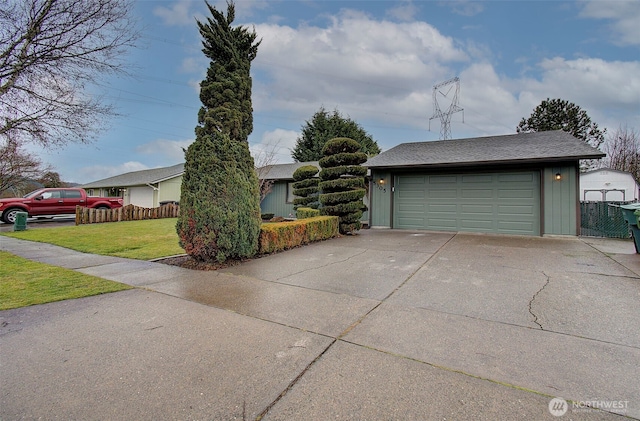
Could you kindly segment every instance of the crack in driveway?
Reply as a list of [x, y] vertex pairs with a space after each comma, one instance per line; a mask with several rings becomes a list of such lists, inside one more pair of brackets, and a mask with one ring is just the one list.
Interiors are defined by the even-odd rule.
[[352, 255], [348, 257], [341, 260], [338, 260], [321, 265], [316, 267], [304, 269], [298, 272], [293, 273], [277, 278], [276, 281], [280, 281], [280, 280], [304, 273], [310, 271], [328, 267], [332, 265], [346, 262], [352, 259], [360, 256], [365, 253], [369, 251], [369, 249], [364, 249], [360, 252]]
[[546, 280], [543, 286], [534, 294], [532, 298], [529, 302], [528, 309], [529, 313], [533, 316], [534, 320], [533, 321], [535, 324], [539, 326], [540, 330], [544, 330], [543, 326], [541, 324], [538, 320], [538, 316], [534, 313], [532, 309], [533, 303], [536, 299], [539, 293], [543, 291], [546, 288], [550, 281], [550, 276], [544, 273], [544, 272], [540, 272], [546, 277]]

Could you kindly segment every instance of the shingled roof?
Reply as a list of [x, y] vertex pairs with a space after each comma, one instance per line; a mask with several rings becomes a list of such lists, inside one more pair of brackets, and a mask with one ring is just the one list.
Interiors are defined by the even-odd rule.
[[121, 187], [125, 187], [143, 185], [157, 183], [183, 174], [184, 170], [184, 163], [183, 163], [172, 166], [131, 172], [95, 181], [81, 186], [83, 188], [98, 188]]
[[363, 165], [372, 168], [413, 167], [431, 167], [464, 166], [488, 164], [519, 164], [543, 162], [556, 162], [586, 159], [598, 159], [604, 157], [604, 153], [570, 134], [561, 130], [508, 135], [411, 143], [403, 143], [370, 159]]
[[312, 165], [320, 169], [319, 165], [317, 161], [311, 161], [309, 162], [299, 162], [283, 164], [277, 164], [265, 167], [260, 168], [257, 170], [260, 178], [270, 180], [293, 180], [293, 173], [299, 168], [303, 166]]

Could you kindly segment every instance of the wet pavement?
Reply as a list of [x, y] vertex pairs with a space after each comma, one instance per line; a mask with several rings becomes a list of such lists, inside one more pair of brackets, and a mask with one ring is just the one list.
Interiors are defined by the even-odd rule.
[[89, 255], [49, 245], [0, 237], [0, 249], [25, 257], [136, 286], [134, 290], [0, 312], [0, 419], [32, 418], [91, 419], [251, 419], [277, 420], [340, 419], [557, 419], [548, 408], [553, 397], [574, 401], [551, 409], [568, 411], [561, 419], [620, 419], [619, 413], [640, 420], [640, 258], [630, 240], [521, 237], [363, 229], [360, 234], [317, 243], [213, 272], [197, 271], [151, 262]]

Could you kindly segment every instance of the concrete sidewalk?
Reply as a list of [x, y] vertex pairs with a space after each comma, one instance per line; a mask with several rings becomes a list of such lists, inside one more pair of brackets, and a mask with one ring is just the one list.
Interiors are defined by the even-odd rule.
[[0, 419], [262, 419], [266, 420], [315, 419], [557, 419], [548, 408], [553, 396], [570, 400], [562, 419], [620, 419], [619, 413], [640, 420], [640, 260], [631, 241], [592, 239], [518, 237], [422, 232], [364, 230], [358, 235], [318, 243], [213, 272], [194, 271], [164, 264], [84, 254], [53, 246], [0, 237], [0, 249], [34, 260], [52, 264], [136, 286], [133, 290], [0, 312]]

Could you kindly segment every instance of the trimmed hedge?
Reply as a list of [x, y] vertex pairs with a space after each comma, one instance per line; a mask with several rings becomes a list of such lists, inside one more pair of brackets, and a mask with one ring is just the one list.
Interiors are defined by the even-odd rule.
[[263, 224], [260, 230], [258, 252], [260, 254], [267, 254], [288, 249], [312, 242], [328, 239], [338, 235], [338, 217], [334, 216], [320, 216], [311, 218], [288, 222], [273, 223]]
[[299, 219], [303, 219], [310, 218], [318, 216], [320, 216], [320, 210], [306, 207], [301, 207], [296, 210], [296, 217]]

